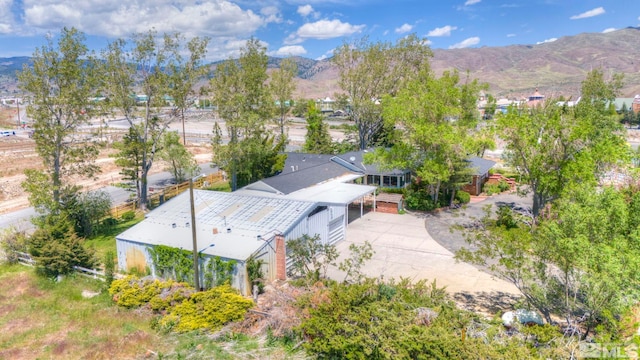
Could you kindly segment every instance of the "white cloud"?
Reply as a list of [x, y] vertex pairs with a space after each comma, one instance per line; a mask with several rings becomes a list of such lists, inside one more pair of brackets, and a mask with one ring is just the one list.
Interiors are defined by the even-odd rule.
[[609, 28], [605, 29], [601, 32], [603, 33], [607, 33], [612, 32], [618, 30], [615, 28]]
[[435, 37], [446, 36], [450, 36], [452, 31], [457, 30], [457, 27], [455, 26], [446, 25], [446, 26], [438, 28], [436, 28], [428, 32], [427, 36]]
[[588, 18], [604, 14], [605, 13], [605, 9], [603, 7], [599, 7], [582, 13], [578, 15], [571, 16], [570, 19], [573, 20], [579, 19]]
[[314, 60], [318, 60], [317, 61], [323, 60], [334, 55], [334, 52], [335, 48], [329, 50], [319, 57]]
[[299, 6], [297, 10], [297, 13], [302, 16], [305, 17], [309, 16], [314, 10], [312, 6], [308, 4], [307, 5]]
[[292, 45], [294, 46], [284, 46], [280, 48], [274, 52], [271, 53], [271, 55], [276, 56], [300, 56], [306, 54], [307, 52], [305, 48], [301, 46], [297, 45]]
[[11, 11], [13, 0], [0, 0], [0, 34], [11, 34], [14, 30], [15, 23], [14, 21], [14, 17]]
[[241, 37], [253, 34], [257, 29], [268, 23], [282, 21], [276, 8], [269, 7], [263, 8], [260, 15], [250, 10], [245, 10], [236, 4], [226, 0], [215, 0], [203, 2], [164, 0], [130, 0], [126, 2], [95, 0], [23, 0], [25, 26], [37, 28], [41, 31], [57, 31], [63, 26], [73, 26], [90, 35], [101, 35], [109, 37], [123, 37], [139, 32], [145, 32], [152, 28], [161, 33], [177, 31], [189, 36], [196, 34], [204, 36], [221, 37]]
[[278, 8], [274, 6], [268, 6], [266, 7], [261, 9], [260, 12], [264, 17], [265, 22], [269, 23], [273, 22], [274, 23], [280, 23], [283, 21], [282, 17]]
[[518, 35], [512, 33], [505, 35], [510, 38], [511, 37], [515, 37]]
[[413, 26], [406, 23], [401, 26], [395, 29], [395, 32], [399, 34], [410, 32], [413, 28]]
[[301, 26], [296, 32], [285, 39], [285, 44], [297, 44], [302, 42], [307, 39], [328, 39], [352, 35], [352, 34], [361, 32], [365, 27], [365, 25], [352, 25], [348, 23], [344, 23], [337, 19], [335, 20], [320, 20], [316, 22], [308, 23]]
[[463, 40], [463, 41], [450, 46], [449, 45], [449, 49], [457, 49], [466, 48], [471, 46], [476, 45], [480, 42], [480, 38], [478, 37], [473, 37]]
[[480, 0], [467, 0], [464, 5], [465, 6], [469, 6], [474, 4], [479, 3], [482, 1]]
[[541, 44], [554, 42], [559, 39], [555, 38], [550, 38], [545, 40], [544, 40], [540, 42], [535, 43], [537, 44]]

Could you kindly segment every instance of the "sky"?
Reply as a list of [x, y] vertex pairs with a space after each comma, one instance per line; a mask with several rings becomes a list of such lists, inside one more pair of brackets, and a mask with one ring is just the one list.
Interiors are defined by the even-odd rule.
[[265, 44], [269, 55], [282, 57], [299, 56], [315, 59], [331, 58], [333, 49], [347, 42], [358, 40], [366, 36], [372, 42], [381, 41], [395, 43], [398, 39], [411, 34], [426, 38], [432, 49], [445, 49], [522, 44], [529, 45], [553, 41], [561, 37], [587, 32], [596, 33], [613, 31], [630, 26], [640, 27], [640, 4], [638, 0], [354, 0], [134, 0], [123, 1], [102, 0], [0, 0], [0, 57], [31, 56], [35, 48], [44, 44], [48, 36], [56, 36], [63, 27], [74, 27], [85, 33], [87, 46], [95, 50], [105, 49], [110, 41], [154, 29], [159, 33], [179, 32], [187, 38], [198, 36], [211, 38], [206, 59], [212, 61], [238, 57], [240, 49], [248, 38], [255, 37]]

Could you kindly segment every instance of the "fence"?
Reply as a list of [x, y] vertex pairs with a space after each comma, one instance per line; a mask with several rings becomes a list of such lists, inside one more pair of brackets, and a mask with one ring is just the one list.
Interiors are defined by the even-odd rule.
[[[168, 200], [176, 196], [185, 191], [189, 188], [189, 180], [181, 183], [166, 187], [157, 192], [153, 192], [154, 187], [149, 187], [150, 193], [148, 197], [148, 208], [152, 209], [159, 206]], [[204, 177], [196, 179], [194, 182], [194, 188], [205, 188], [225, 181], [220, 173], [215, 174], [210, 174]], [[112, 208], [110, 212], [112, 217], [119, 218], [124, 213], [128, 211], [135, 211], [139, 208], [138, 201], [132, 201]]]
[[[86, 277], [92, 278], [97, 280], [104, 281], [106, 280], [106, 275], [104, 271], [99, 269], [90, 269], [78, 266], [74, 266], [73, 268], [75, 272]], [[27, 253], [15, 251], [19, 263], [23, 265], [30, 266], [35, 266], [35, 260]], [[114, 273], [114, 278], [119, 279], [125, 277], [122, 274]]]

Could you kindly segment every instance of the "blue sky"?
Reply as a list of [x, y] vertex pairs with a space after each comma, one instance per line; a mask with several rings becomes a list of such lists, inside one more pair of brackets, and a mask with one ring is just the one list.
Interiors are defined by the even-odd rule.
[[208, 54], [208, 60], [219, 60], [237, 56], [239, 49], [249, 37], [253, 36], [264, 42], [270, 55], [279, 56], [296, 55], [316, 59], [330, 57], [333, 49], [347, 41], [367, 36], [372, 41], [394, 41], [411, 33], [427, 38], [432, 48], [441, 49], [539, 43], [585, 32], [605, 32], [632, 26], [640, 26], [640, 5], [637, 0], [435, 0], [163, 0], [0, 0], [0, 57], [30, 56], [35, 48], [43, 43], [47, 34], [56, 35], [62, 27], [75, 27], [86, 33], [88, 46], [97, 50], [105, 47], [109, 41], [154, 28], [160, 33], [178, 31], [188, 37], [207, 36], [211, 38]]

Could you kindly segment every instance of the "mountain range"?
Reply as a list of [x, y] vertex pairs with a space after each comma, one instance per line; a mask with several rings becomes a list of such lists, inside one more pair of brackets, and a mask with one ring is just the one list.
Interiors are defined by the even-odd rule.
[[[624, 85], [620, 97], [632, 97], [640, 92], [640, 28], [630, 27], [605, 33], [586, 33], [558, 38], [554, 41], [531, 45], [515, 45], [500, 47], [488, 47], [457, 49], [434, 49], [430, 67], [438, 75], [447, 70], [458, 69], [464, 77], [467, 70], [470, 77], [489, 84], [489, 93], [497, 97], [515, 98], [528, 95], [537, 90], [548, 97], [553, 96], [578, 97], [581, 83], [590, 70], [600, 68], [608, 75], [614, 73], [624, 73]], [[317, 60], [300, 57], [294, 57], [298, 65], [297, 88], [294, 98], [317, 98], [332, 97], [340, 91], [338, 84], [338, 70], [329, 59]], [[30, 57], [15, 57], [11, 58], [0, 58], [0, 94], [11, 94], [17, 90], [15, 72], [30, 61]], [[282, 59], [270, 57], [268, 67], [272, 69], [277, 68]]]

